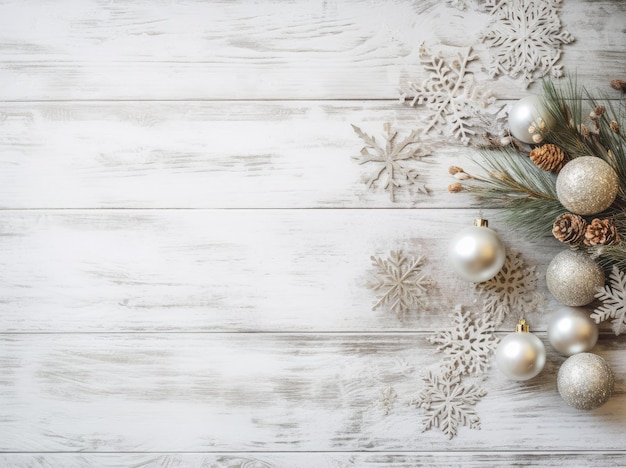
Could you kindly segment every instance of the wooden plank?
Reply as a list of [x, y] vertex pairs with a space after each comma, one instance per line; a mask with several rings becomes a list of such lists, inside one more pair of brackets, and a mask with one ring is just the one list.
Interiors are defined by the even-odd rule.
[[[150, 1], [114, 2], [100, 0], [55, 2], [43, 6], [37, 1], [4, 0], [0, 8], [0, 100], [115, 99], [396, 99], [398, 87], [408, 80], [421, 81], [425, 75], [419, 63], [418, 50], [420, 42], [465, 47], [473, 44], [482, 61], [475, 64], [476, 78], [491, 87], [500, 98], [515, 98], [526, 94], [520, 83], [506, 78], [494, 82], [487, 74], [489, 51], [476, 38], [489, 19], [488, 15], [473, 11], [461, 12], [449, 6], [449, 2], [430, 0], [417, 3], [408, 0], [374, 3], [351, 0], [338, 3], [299, 1], [285, 5], [278, 1], [220, 3], [182, 0], [155, 3]], [[626, 7], [622, 1], [587, 1], [566, 2], [560, 14], [563, 26], [576, 37], [577, 41], [564, 47], [562, 60], [565, 70], [577, 74], [583, 83], [598, 84], [598, 62], [606, 80], [623, 75], [626, 58], [626, 35], [623, 31]]]
[[252, 102], [154, 103], [136, 102], [0, 104], [0, 208], [248, 208], [385, 207], [472, 207], [475, 201], [467, 194], [448, 194], [447, 185], [456, 181], [446, 170], [452, 164], [465, 164], [474, 150], [443, 142], [442, 137], [425, 137], [424, 147], [434, 155], [414, 165], [431, 191], [430, 196], [397, 189], [394, 203], [383, 188], [368, 189], [366, 182], [381, 168], [376, 165], [360, 165], [356, 158], [364, 144], [350, 127], [352, 122], [384, 143], [383, 124], [393, 122], [404, 137], [420, 125], [419, 120], [427, 117], [427, 113], [395, 103], [343, 101], [322, 103], [300, 102]]
[[175, 468], [196, 467], [227, 468], [337, 468], [360, 467], [411, 468], [418, 466], [441, 467], [459, 466], [479, 468], [508, 465], [579, 468], [600, 467], [622, 467], [626, 462], [626, 452], [554, 452], [523, 452], [435, 452], [367, 453], [357, 452], [335, 453], [275, 453], [269, 452], [243, 453], [191, 454], [186, 453], [118, 454], [0, 454], [0, 463], [15, 468], [52, 468], [62, 466], [66, 468], [116, 468], [122, 466], [140, 468]]
[[[408, 334], [248, 334], [142, 334], [4, 335], [0, 337], [3, 377], [0, 383], [0, 450], [11, 452], [129, 452], [280, 451], [441, 450], [502, 451], [526, 447], [541, 451], [570, 451], [585, 447], [600, 451], [623, 450], [623, 425], [626, 397], [623, 379], [617, 379], [614, 397], [600, 409], [590, 412], [578, 411], [564, 404], [555, 388], [556, 372], [563, 358], [551, 354], [541, 376], [525, 384], [506, 380], [494, 369], [483, 383], [489, 394], [475, 407], [483, 422], [481, 431], [461, 427], [458, 438], [449, 440], [439, 432], [420, 432], [419, 411], [409, 404], [421, 387], [420, 375], [437, 366], [440, 358], [424, 335]], [[625, 338], [604, 339], [594, 350], [607, 359], [617, 376], [626, 374]], [[379, 406], [381, 391], [391, 385], [399, 396], [388, 416]]]
[[[457, 231], [470, 224], [477, 212], [462, 210], [102, 210], [40, 211], [3, 211], [0, 216], [0, 280], [3, 292], [0, 308], [2, 332], [95, 331], [304, 331], [429, 330], [448, 325], [455, 304], [474, 305], [473, 285], [451, 274], [447, 261], [447, 245]], [[391, 250], [403, 249], [407, 255], [426, 255], [424, 271], [433, 281], [424, 311], [413, 311], [403, 320], [385, 310], [370, 310], [378, 295], [366, 287], [376, 272], [369, 259], [373, 255], [386, 257]], [[544, 308], [525, 316], [536, 330], [544, 330], [551, 311], [558, 305], [546, 291], [543, 276], [548, 263], [562, 247], [552, 237], [534, 245], [492, 221], [492, 227], [500, 232], [507, 245], [521, 251], [529, 265], [537, 265], [540, 292], [551, 298]], [[512, 330], [519, 317], [512, 313], [501, 329]]]

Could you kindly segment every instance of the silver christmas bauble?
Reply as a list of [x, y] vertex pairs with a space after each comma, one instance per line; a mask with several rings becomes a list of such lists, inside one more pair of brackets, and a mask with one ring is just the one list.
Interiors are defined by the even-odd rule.
[[546, 280], [548, 289], [557, 300], [563, 304], [574, 307], [586, 305], [594, 300], [596, 288], [604, 286], [605, 276], [603, 271], [599, 265], [587, 255], [581, 252], [570, 250], [565, 250], [556, 255], [550, 263], [546, 273]]
[[554, 120], [545, 106], [539, 96], [533, 95], [521, 99], [514, 104], [509, 111], [508, 122], [511, 133], [514, 137], [523, 142], [529, 144], [539, 142], [532, 138], [537, 132], [531, 132], [528, 130], [538, 129], [547, 130], [554, 125]]
[[565, 402], [575, 408], [585, 410], [595, 409], [606, 403], [613, 393], [614, 385], [614, 374], [605, 360], [600, 356], [589, 353], [581, 353], [569, 357], [563, 364], [559, 370], [557, 380], [558, 390]]
[[556, 311], [549, 323], [547, 332], [548, 340], [553, 348], [559, 353], [566, 356], [589, 351], [595, 346], [598, 338], [598, 326], [590, 317], [589, 311], [587, 309], [575, 307], [562, 307]]
[[543, 343], [534, 335], [528, 332], [528, 328], [523, 319], [517, 327], [518, 330], [523, 330], [508, 335], [502, 339], [497, 348], [495, 353], [497, 366], [502, 373], [511, 380], [522, 381], [528, 380], [538, 375], [544, 367], [546, 359], [546, 352]]
[[598, 157], [590, 156], [582, 156], [574, 159], [566, 164], [559, 173], [556, 183], [557, 196], [561, 204], [571, 212], [581, 215], [593, 215], [601, 212], [610, 207], [615, 199], [619, 189], [619, 179], [616, 173], [608, 163]]
[[450, 245], [449, 252], [450, 263], [455, 272], [465, 279], [475, 283], [483, 282], [492, 278], [501, 270], [506, 257], [504, 244], [498, 234], [486, 226], [486, 221], [477, 219], [474, 226], [464, 229], [456, 235]]

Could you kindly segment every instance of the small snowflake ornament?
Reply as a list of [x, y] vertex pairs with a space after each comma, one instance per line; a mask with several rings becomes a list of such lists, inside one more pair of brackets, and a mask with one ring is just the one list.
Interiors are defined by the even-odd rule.
[[376, 311], [379, 307], [386, 306], [388, 310], [394, 312], [402, 319], [409, 311], [419, 309], [425, 306], [427, 287], [430, 283], [429, 278], [421, 272], [424, 262], [424, 257], [407, 257], [400, 250], [392, 251], [387, 259], [371, 256], [372, 264], [377, 270], [374, 279], [368, 283], [368, 287], [381, 294], [371, 309]]
[[590, 317], [599, 323], [612, 318], [612, 329], [616, 336], [626, 332], [626, 275], [615, 266], [613, 266], [611, 273], [609, 277], [610, 285], [598, 288], [595, 297], [602, 301], [602, 305], [594, 310]]
[[563, 30], [558, 15], [561, 0], [486, 0], [482, 7], [491, 14], [492, 20], [480, 35], [480, 39], [489, 47], [491, 55], [490, 75], [494, 77], [503, 74], [513, 78], [522, 77], [526, 87], [534, 81], [547, 75], [557, 78], [562, 76], [562, 66], [557, 64], [561, 55], [561, 45], [573, 42], [573, 38], [569, 32]]
[[386, 141], [384, 145], [380, 145], [375, 138], [370, 136], [353, 124], [352, 127], [356, 134], [364, 141], [365, 145], [360, 151], [359, 164], [368, 164], [376, 168], [367, 182], [368, 189], [377, 184], [389, 193], [391, 201], [395, 201], [395, 194], [397, 189], [404, 188], [420, 193], [428, 194], [428, 190], [424, 184], [418, 180], [420, 175], [414, 166], [415, 162], [430, 155], [421, 145], [417, 130], [413, 130], [406, 138], [397, 141], [398, 131], [393, 129], [388, 122], [384, 127]]
[[487, 370], [490, 364], [490, 358], [497, 342], [494, 332], [494, 326], [486, 315], [473, 319], [469, 310], [464, 311], [462, 305], [456, 305], [452, 329], [441, 331], [429, 338], [430, 342], [438, 346], [437, 350], [444, 353], [446, 357], [445, 362], [452, 373], [459, 374], [480, 374]]
[[427, 79], [420, 83], [409, 82], [406, 89], [401, 92], [400, 102], [407, 102], [412, 106], [425, 106], [430, 112], [424, 124], [423, 134], [433, 131], [437, 133], [444, 133], [444, 125], [447, 129], [447, 133], [467, 145], [476, 134], [474, 118], [483, 109], [495, 101], [492, 97], [481, 92], [476, 85], [473, 74], [467, 70], [470, 63], [479, 58], [472, 54], [471, 48], [465, 48], [457, 54], [455, 58], [444, 58], [442, 53], [433, 54], [421, 43], [419, 55], [420, 60], [425, 69], [429, 73]]
[[535, 267], [527, 266], [518, 251], [511, 249], [507, 254], [505, 262], [499, 273], [492, 279], [482, 283], [473, 285], [478, 294], [478, 298], [484, 300], [483, 309], [485, 314], [495, 326], [501, 324], [506, 316], [512, 311], [521, 316], [533, 311], [542, 303], [542, 297], [537, 292], [538, 277], [535, 271]]
[[424, 386], [414, 404], [424, 410], [423, 432], [437, 427], [450, 439], [456, 435], [458, 426], [468, 426], [473, 429], [480, 429], [480, 420], [473, 407], [486, 394], [485, 390], [472, 384], [462, 384], [460, 376], [445, 372], [438, 374], [429, 372], [423, 380]]

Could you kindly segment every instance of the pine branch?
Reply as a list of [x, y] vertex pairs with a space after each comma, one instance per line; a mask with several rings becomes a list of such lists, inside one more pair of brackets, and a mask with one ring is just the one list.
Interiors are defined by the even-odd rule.
[[558, 216], [566, 211], [556, 197], [555, 182], [555, 176], [537, 167], [526, 155], [511, 147], [507, 147], [497, 150], [481, 150], [482, 160], [476, 162], [487, 175], [479, 176], [472, 175], [465, 183], [465, 188], [474, 193], [479, 200], [486, 206], [493, 206], [494, 202], [503, 205], [506, 211], [503, 215], [504, 220], [516, 228], [526, 230], [529, 238], [535, 239], [547, 235], [551, 232], [553, 222]]

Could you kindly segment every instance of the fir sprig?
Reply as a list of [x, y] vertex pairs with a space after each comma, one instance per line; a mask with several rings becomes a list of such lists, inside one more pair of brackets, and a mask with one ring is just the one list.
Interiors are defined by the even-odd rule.
[[481, 151], [481, 159], [474, 162], [482, 169], [485, 175], [470, 175], [465, 184], [465, 188], [474, 193], [479, 201], [484, 202], [484, 206], [502, 205], [505, 209], [503, 219], [513, 227], [525, 230], [529, 238], [534, 239], [539, 238], [550, 232], [555, 218], [566, 211], [558, 201], [555, 188], [555, 176], [535, 166], [527, 156], [521, 156], [515, 148], [509, 146], [498, 149], [485, 149]]

